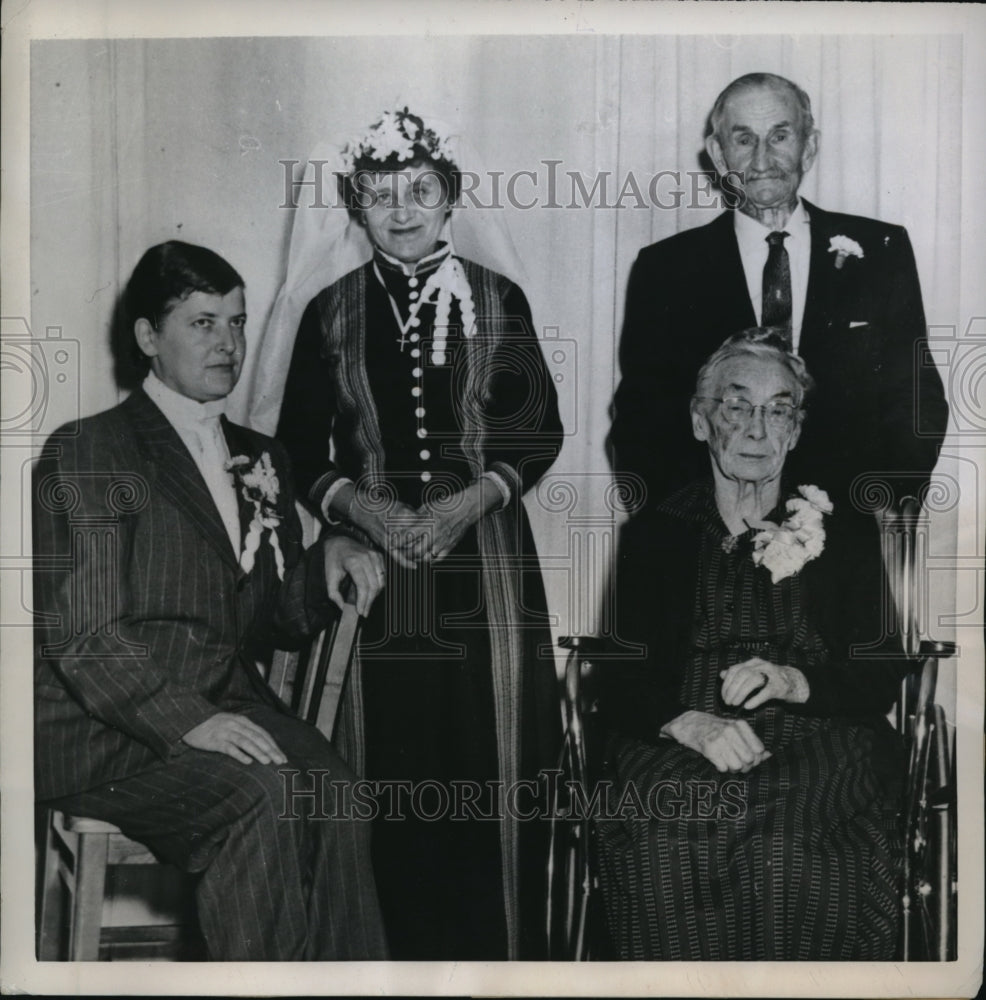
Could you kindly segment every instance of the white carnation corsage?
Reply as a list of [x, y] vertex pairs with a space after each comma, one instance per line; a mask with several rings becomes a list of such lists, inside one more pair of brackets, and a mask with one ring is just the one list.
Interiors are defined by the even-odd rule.
[[244, 455], [233, 457], [226, 465], [226, 470], [231, 472], [245, 499], [254, 505], [254, 514], [248, 529], [240, 559], [240, 566], [246, 574], [253, 568], [263, 531], [269, 531], [268, 540], [273, 552], [279, 581], [284, 579], [284, 560], [276, 531], [281, 522], [281, 516], [276, 509], [279, 492], [279, 481], [269, 454], [266, 450], [251, 466], [251, 459]]
[[825, 491], [815, 486], [804, 485], [798, 487], [799, 496], [787, 500], [786, 507], [789, 515], [780, 526], [768, 521], [754, 523], [749, 526], [761, 529], [753, 539], [753, 562], [769, 570], [773, 584], [800, 571], [807, 562], [818, 557], [824, 549], [825, 535], [823, 516], [832, 513], [834, 507]]
[[843, 266], [848, 256], [857, 257], [861, 259], [865, 256], [860, 244], [848, 237], [843, 235], [838, 235], [831, 238], [828, 252], [832, 252], [836, 253], [835, 265], [836, 269], [841, 269]]

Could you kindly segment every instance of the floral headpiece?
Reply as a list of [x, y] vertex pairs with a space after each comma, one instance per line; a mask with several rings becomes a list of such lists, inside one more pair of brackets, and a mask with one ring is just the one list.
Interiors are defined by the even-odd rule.
[[454, 167], [454, 155], [449, 137], [440, 134], [405, 106], [403, 109], [383, 112], [379, 121], [370, 126], [365, 134], [351, 141], [342, 149], [341, 156], [346, 170], [351, 172], [359, 160], [371, 160], [382, 165], [394, 157], [398, 163], [408, 162], [423, 154], [433, 161], [442, 161]]

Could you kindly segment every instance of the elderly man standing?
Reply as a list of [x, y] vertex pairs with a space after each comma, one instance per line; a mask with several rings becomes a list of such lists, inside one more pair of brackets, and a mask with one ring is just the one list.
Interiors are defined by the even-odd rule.
[[736, 79], [719, 95], [712, 110], [706, 148], [719, 174], [730, 176], [743, 198], [738, 210], [727, 211], [707, 225], [678, 234], [641, 251], [630, 275], [621, 348], [622, 380], [616, 394], [612, 441], [618, 470], [639, 474], [647, 485], [649, 507], [701, 473], [704, 456], [691, 437], [687, 397], [702, 361], [728, 336], [749, 326], [779, 327], [815, 376], [817, 386], [804, 436], [789, 462], [795, 481], [809, 469], [813, 481], [825, 484], [836, 504], [848, 504], [851, 484], [860, 474], [876, 474], [887, 483], [888, 501], [922, 493], [938, 457], [948, 412], [939, 375], [924, 351], [926, 328], [916, 266], [906, 231], [898, 226], [823, 210], [798, 197], [799, 184], [817, 156], [819, 141], [808, 96], [790, 80], [771, 74], [755, 72]]
[[211, 960], [380, 959], [387, 955], [369, 855], [369, 827], [327, 800], [309, 811], [288, 795], [289, 788], [344, 791], [354, 777], [318, 729], [296, 718], [270, 691], [255, 662], [273, 640], [283, 644], [325, 626], [347, 574], [357, 586], [357, 609], [365, 614], [384, 582], [381, 557], [348, 537], [330, 536], [303, 551], [287, 459], [278, 442], [225, 420], [222, 409], [239, 376], [245, 349], [244, 281], [224, 259], [204, 248], [174, 241], [150, 248], [138, 264], [123, 296], [130, 328], [149, 374], [124, 403], [53, 435], [38, 464], [34, 500], [36, 603], [39, 623], [35, 678], [35, 792], [41, 803], [113, 823], [166, 860], [200, 877], [196, 888], [199, 918]]

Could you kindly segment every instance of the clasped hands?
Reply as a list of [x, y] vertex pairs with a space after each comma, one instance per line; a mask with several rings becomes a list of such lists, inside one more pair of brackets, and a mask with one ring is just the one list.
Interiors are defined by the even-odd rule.
[[[723, 718], [711, 713], [689, 710], [665, 725], [662, 732], [701, 754], [721, 772], [747, 772], [770, 757], [770, 753], [745, 719]], [[728, 706], [740, 706], [751, 711], [770, 700], [780, 700], [795, 703], [806, 702], [809, 692], [807, 680], [801, 671], [791, 666], [774, 664], [757, 656], [722, 671], [722, 701]]]
[[398, 501], [392, 502], [385, 512], [374, 511], [361, 504], [358, 494], [349, 509], [349, 517], [353, 524], [365, 531], [377, 546], [403, 567], [413, 569], [424, 563], [441, 561], [454, 549], [469, 528], [502, 500], [496, 486], [481, 478], [460, 491], [442, 499], [440, 503], [426, 502], [416, 509]]
[[458, 504], [453, 511], [436, 511], [426, 503], [415, 509], [398, 502], [388, 511], [387, 515], [378, 519], [376, 530], [370, 532], [371, 538], [398, 563], [406, 568], [415, 568], [422, 563], [443, 560], [457, 544], [465, 532], [477, 520], [465, 510], [465, 504]]

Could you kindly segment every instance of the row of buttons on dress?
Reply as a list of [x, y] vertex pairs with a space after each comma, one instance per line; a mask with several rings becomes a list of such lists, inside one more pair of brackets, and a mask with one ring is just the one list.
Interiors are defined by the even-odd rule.
[[[412, 377], [416, 378], [416, 383], [411, 390], [412, 397], [420, 400], [423, 394], [422, 380], [423, 370], [419, 362], [412, 370]], [[422, 422], [427, 410], [419, 404], [414, 411], [418, 424], [416, 434], [419, 439], [425, 439], [428, 433]], [[421, 349], [417, 346], [420, 342], [420, 335], [416, 330], [409, 335], [409, 339], [413, 346], [409, 355], [418, 362], [421, 357]], [[411, 277], [408, 282], [410, 288], [409, 297], [413, 305], [419, 294], [417, 288], [419, 281], [416, 277]], [[428, 461], [431, 456], [429, 449], [423, 448], [418, 454], [423, 461]], [[425, 470], [420, 473], [420, 477], [423, 482], [431, 481], [432, 475], [430, 471]], [[409, 324], [413, 327], [418, 327], [421, 321], [415, 315]], [[444, 363], [444, 356], [441, 363]]]

